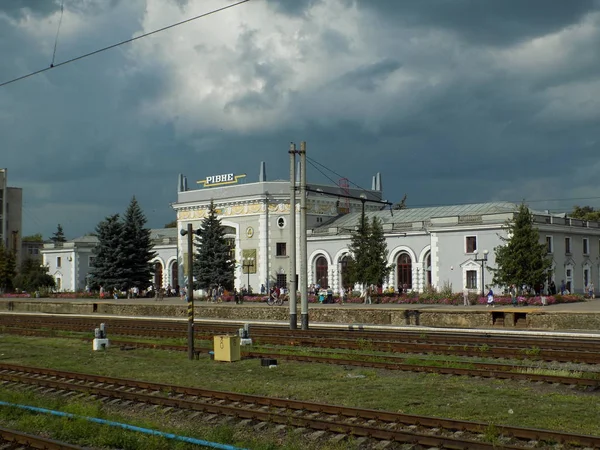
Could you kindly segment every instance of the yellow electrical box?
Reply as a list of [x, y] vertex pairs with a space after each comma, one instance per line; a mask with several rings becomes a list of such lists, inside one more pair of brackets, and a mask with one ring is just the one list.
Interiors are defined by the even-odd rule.
[[240, 341], [239, 335], [219, 335], [214, 337], [214, 361], [226, 361], [231, 362], [241, 360]]

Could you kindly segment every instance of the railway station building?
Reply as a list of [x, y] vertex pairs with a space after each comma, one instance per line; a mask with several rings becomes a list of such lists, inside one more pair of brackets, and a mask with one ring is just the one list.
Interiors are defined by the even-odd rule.
[[[339, 194], [371, 200], [383, 200], [381, 176], [377, 173], [372, 180], [372, 189], [367, 191], [349, 188], [343, 179], [338, 185], [318, 185], [307, 183], [312, 189], [307, 194], [307, 224], [308, 284], [331, 288], [336, 292], [347, 285], [344, 275], [352, 231], [358, 226], [363, 205], [368, 218], [375, 216], [381, 220], [388, 248], [388, 262], [394, 268], [383, 287], [396, 290], [401, 286], [421, 292], [429, 285], [438, 289], [449, 287], [456, 293], [465, 289], [480, 293], [491, 282], [492, 274], [487, 268], [495, 266], [495, 248], [503, 243], [500, 237], [506, 237], [506, 224], [518, 210], [519, 204], [503, 202], [395, 210], [383, 209], [380, 203], [335, 197]], [[250, 286], [256, 293], [261, 286], [286, 285], [289, 279], [289, 248], [290, 180], [267, 181], [265, 166], [262, 162], [257, 183], [239, 183], [241, 175], [223, 174], [212, 187], [208, 177], [200, 182], [204, 187], [188, 190], [186, 176], [180, 175], [177, 201], [172, 205], [177, 214], [178, 229], [186, 229], [189, 222], [196, 230], [207, 213], [212, 200], [226, 231], [236, 265], [236, 287]], [[600, 223], [588, 222], [542, 211], [532, 210], [536, 226], [552, 260], [552, 269], [548, 276], [558, 287], [563, 279], [571, 292], [583, 292], [590, 281], [600, 287]], [[179, 274], [186, 273], [187, 238], [178, 235]], [[299, 204], [295, 208], [299, 225]], [[300, 267], [299, 254], [296, 267]]]

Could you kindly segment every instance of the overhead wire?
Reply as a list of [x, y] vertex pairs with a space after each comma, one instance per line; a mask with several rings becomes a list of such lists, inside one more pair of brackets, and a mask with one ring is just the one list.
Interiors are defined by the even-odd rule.
[[4, 82], [0, 83], [0, 87], [43, 73], [52, 69], [60, 67], [100, 53], [117, 47], [169, 29], [191, 22], [234, 7], [250, 1], [251, 0], [243, 0], [193, 17], [161, 28], [105, 47], [56, 64], [51, 64], [50, 66]]
[[[340, 178], [343, 178], [348, 180], [350, 184], [351, 184], [360, 189], [364, 191], [368, 190], [355, 183], [351, 181], [351, 180], [344, 176], [339, 174], [333, 170], [313, 159], [307, 156], [306, 157], [307, 161], [311, 162], [312, 163], [317, 164], [322, 167], [328, 170]], [[335, 181], [334, 184], [338, 184]]]
[[[600, 199], [600, 196], [594, 196], [590, 197], [557, 198], [551, 199], [533, 199], [509, 200], [506, 202], [515, 203], [519, 203], [524, 200], [527, 203], [561, 202], [567, 202], [581, 200], [596, 200]], [[338, 177], [347, 179], [349, 183], [366, 192], [367, 190], [331, 169], [315, 160], [306, 156], [307, 161], [335, 185], [338, 185], [335, 181], [318, 168], [317, 165], [331, 172]], [[437, 203], [421, 204], [412, 205], [412, 207], [428, 207], [462, 205], [472, 204], [475, 203], [471, 201], [469, 202]], [[476, 203], [483, 203], [485, 202], [474, 202]]]
[[61, 0], [60, 17], [56, 35], [55, 40], [53, 52], [52, 61], [50, 65], [50, 67], [54, 67], [54, 65], [56, 54], [59, 35], [63, 17], [64, 13], [64, 0]]

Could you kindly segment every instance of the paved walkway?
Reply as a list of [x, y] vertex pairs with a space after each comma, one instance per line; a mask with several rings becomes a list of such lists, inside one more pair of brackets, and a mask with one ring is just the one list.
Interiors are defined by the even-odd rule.
[[[341, 304], [327, 304], [309, 303], [309, 309], [318, 308], [339, 308], [362, 309], [405, 310], [453, 311], [460, 312], [492, 310], [492, 308], [482, 305], [463, 306], [459, 305], [425, 304], [397, 304], [393, 303], [375, 304], [349, 303]], [[546, 306], [527, 306], [517, 307], [501, 305], [496, 305], [493, 310], [511, 312], [515, 311], [530, 312], [563, 313], [567, 312], [574, 313], [600, 313], [600, 298], [582, 302], [550, 305]], [[128, 304], [139, 305], [148, 304], [177, 305], [182, 306], [186, 304], [178, 297], [166, 297], [162, 300], [155, 300], [151, 298], [131, 299], [62, 299], [8, 298], [0, 297], [0, 301], [19, 301], [49, 303], [61, 303], [76, 302], [81, 303]], [[199, 307], [206, 306], [214, 306], [234, 308], [264, 307], [268, 305], [264, 302], [248, 302], [238, 305], [232, 302], [212, 303], [196, 300], [195, 305]], [[273, 306], [273, 308], [290, 308], [287, 302], [282, 306]]]

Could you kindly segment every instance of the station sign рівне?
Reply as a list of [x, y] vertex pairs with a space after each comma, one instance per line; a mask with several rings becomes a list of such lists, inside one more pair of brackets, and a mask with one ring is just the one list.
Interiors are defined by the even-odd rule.
[[211, 187], [238, 183], [239, 179], [244, 178], [247, 174], [242, 174], [236, 175], [232, 173], [228, 174], [224, 174], [218, 175], [208, 176], [203, 180], [196, 181], [198, 184], [202, 184], [204, 188], [205, 187]]

